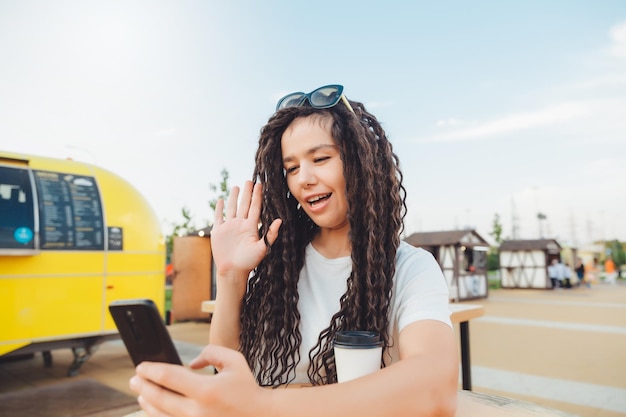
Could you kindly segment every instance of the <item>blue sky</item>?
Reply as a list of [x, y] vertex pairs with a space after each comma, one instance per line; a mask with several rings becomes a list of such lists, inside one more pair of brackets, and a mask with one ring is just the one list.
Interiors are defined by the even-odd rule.
[[231, 173], [230, 185], [239, 185], [251, 176], [259, 129], [272, 114], [277, 98], [291, 91], [309, 91], [323, 84], [343, 83], [347, 97], [364, 102], [383, 124], [401, 160], [408, 196], [407, 233], [473, 227], [487, 239], [495, 212], [500, 215], [506, 237], [539, 238], [538, 211], [547, 214], [542, 235], [581, 246], [595, 239], [626, 239], [626, 43], [626, 1], [484, 1], [478, 2], [332, 1], [301, 2], [291, 1], [16, 1], [0, 0], [0, 149], [78, 159], [105, 167], [127, 179], [145, 195], [168, 231], [170, 222], [181, 220], [181, 207], [189, 207], [199, 227], [211, 218], [209, 183], [218, 183], [223, 167]]

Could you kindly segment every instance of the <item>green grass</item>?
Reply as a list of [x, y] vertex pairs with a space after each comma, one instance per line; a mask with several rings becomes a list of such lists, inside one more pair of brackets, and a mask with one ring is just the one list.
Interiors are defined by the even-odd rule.
[[171, 311], [172, 307], [172, 290], [171, 286], [167, 286], [165, 292], [165, 311]]
[[489, 279], [488, 281], [489, 289], [499, 289], [501, 288], [501, 284], [500, 280], [495, 280]]
[[488, 271], [488, 285], [489, 289], [497, 289], [501, 288], [501, 282], [498, 278], [497, 275], [497, 271]]

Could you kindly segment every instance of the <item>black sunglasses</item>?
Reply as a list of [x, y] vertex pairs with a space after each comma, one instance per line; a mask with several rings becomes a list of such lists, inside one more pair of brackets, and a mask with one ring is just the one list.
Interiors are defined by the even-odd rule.
[[325, 85], [327, 86], [320, 87], [307, 94], [302, 92], [297, 92], [289, 94], [279, 100], [276, 107], [276, 111], [290, 107], [295, 107], [303, 105], [307, 100], [312, 107], [322, 109], [333, 107], [339, 103], [339, 101], [343, 101], [347, 108], [354, 114], [355, 113], [346, 97], [343, 94], [343, 85]]

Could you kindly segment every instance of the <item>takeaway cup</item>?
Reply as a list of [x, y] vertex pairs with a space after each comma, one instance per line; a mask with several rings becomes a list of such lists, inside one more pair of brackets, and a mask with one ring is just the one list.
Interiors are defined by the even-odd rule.
[[338, 382], [345, 382], [368, 374], [380, 369], [383, 343], [380, 339], [378, 334], [374, 332], [364, 331], [338, 331], [333, 342]]

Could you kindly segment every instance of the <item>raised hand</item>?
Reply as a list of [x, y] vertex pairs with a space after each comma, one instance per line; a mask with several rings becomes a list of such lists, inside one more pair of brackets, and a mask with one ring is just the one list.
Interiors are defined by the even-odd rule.
[[[246, 277], [261, 261], [267, 252], [267, 248], [263, 238], [259, 238], [258, 232], [262, 201], [262, 184], [258, 183], [253, 186], [252, 181], [247, 181], [244, 185], [240, 200], [238, 204], [240, 191], [239, 187], [233, 187], [225, 207], [222, 199], [218, 200], [215, 211], [214, 225], [211, 234], [211, 241], [214, 260], [219, 274], [223, 276], [233, 275]], [[270, 226], [266, 238], [270, 245], [276, 240], [281, 223], [281, 219], [275, 219]]]

